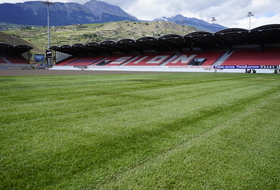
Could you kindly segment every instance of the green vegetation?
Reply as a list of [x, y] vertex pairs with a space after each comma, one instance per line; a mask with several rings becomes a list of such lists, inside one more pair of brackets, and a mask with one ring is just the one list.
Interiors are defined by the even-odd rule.
[[39, 26], [31, 25], [33, 26], [25, 25], [21, 25], [9, 23], [6, 23], [0, 22], [0, 31], [5, 31], [19, 29], [23, 30], [27, 29], [36, 28], [40, 28], [44, 26]]
[[0, 94], [1, 100], [0, 131], [0, 189], [167, 189], [263, 189], [270, 190], [280, 189], [280, 126], [280, 79], [278, 75], [259, 74], [185, 73], [146, 74], [56, 76], [32, 76], [0, 77]]

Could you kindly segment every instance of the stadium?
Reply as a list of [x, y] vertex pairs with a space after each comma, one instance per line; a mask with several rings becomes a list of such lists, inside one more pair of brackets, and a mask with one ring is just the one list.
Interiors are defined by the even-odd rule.
[[143, 37], [136, 40], [128, 39], [124, 39], [117, 41], [106, 41], [99, 43], [75, 44], [73, 45], [53, 46], [49, 49], [56, 51], [56, 66], [52, 69], [74, 69], [85, 68], [91, 70], [113, 70], [164, 71], [176, 71], [182, 72], [187, 71], [200, 72], [244, 72], [244, 70], [256, 69], [262, 73], [272, 73], [275, 69], [279, 69], [280, 61], [280, 24], [262, 26], [251, 30], [235, 28], [226, 29], [215, 33], [203, 32], [194, 32], [184, 36], [176, 34], [170, 34], [162, 36], [158, 38], [152, 37]]
[[[30, 46], [0, 43], [0, 93], [1, 101], [0, 112], [0, 189], [86, 189], [134, 189], [139, 190], [148, 189], [264, 189], [271, 190], [280, 189], [280, 130], [279, 126], [280, 88], [279, 75], [271, 74], [279, 71], [280, 59], [280, 24], [261, 26], [252, 30], [238, 29], [228, 29], [214, 33], [196, 32], [183, 36], [176, 34], [171, 34], [159, 37], [143, 37], [137, 40], [127, 39], [94, 43], [54, 46], [50, 48], [55, 58], [55, 65], [48, 70], [32, 68], [30, 62]], [[256, 70], [256, 74], [243, 74], [250, 70]], [[1, 75], [10, 71], [17, 76]]]
[[[136, 40], [130, 39], [124, 39], [117, 41], [105, 41], [100, 43], [92, 42], [84, 44], [80, 43], [71, 45], [54, 46], [50, 47], [55, 56], [55, 66], [51, 69], [58, 70], [76, 70], [83, 69], [92, 70], [139, 71], [201, 72], [234, 72], [243, 73], [247, 70], [256, 70], [260, 73], [272, 73], [279, 69], [280, 61], [280, 24], [273, 24], [259, 27], [249, 30], [237, 28], [230, 28], [214, 33], [204, 32], [200, 31], [191, 33], [184, 36], [176, 34], [170, 34], [162, 36], [158, 38], [152, 37], [143, 37]], [[23, 46], [14, 46], [2, 43], [0, 44], [2, 55], [1, 54], [0, 65], [2, 68], [10, 66], [9, 63], [18, 64], [25, 64], [31, 62], [27, 52], [33, 47]], [[14, 55], [12, 60], [10, 54]]]

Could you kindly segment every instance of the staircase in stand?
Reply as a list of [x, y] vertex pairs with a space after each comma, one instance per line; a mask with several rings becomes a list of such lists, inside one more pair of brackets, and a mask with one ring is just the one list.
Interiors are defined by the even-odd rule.
[[213, 66], [216, 65], [221, 65], [231, 56], [234, 51], [230, 51], [232, 52], [227, 53], [229, 52], [223, 53], [225, 54], [221, 56], [213, 65]]

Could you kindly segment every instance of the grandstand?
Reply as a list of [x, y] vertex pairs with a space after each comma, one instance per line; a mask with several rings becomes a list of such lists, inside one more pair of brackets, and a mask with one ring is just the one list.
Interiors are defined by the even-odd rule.
[[[158, 38], [148, 36], [140, 38], [136, 40], [130, 39], [124, 39], [117, 41], [108, 40], [100, 43], [92, 42], [84, 44], [78, 43], [73, 45], [53, 46], [49, 48], [55, 52], [55, 61], [56, 65], [52, 69], [74, 69], [85, 68], [94, 70], [109, 69], [135, 70], [139, 69], [144, 71], [165, 69], [165, 71], [170, 71], [177, 67], [176, 71], [182, 71], [192, 69], [197, 69], [193, 71], [207, 71], [211, 70], [214, 71], [231, 68], [238, 69], [247, 66], [254, 66], [255, 69], [262, 69], [266, 68], [275, 69], [279, 69], [280, 61], [280, 24], [272, 24], [255, 28], [251, 30], [236, 28], [231, 28], [213, 33], [205, 32], [201, 31], [190, 33], [186, 35], [172, 34], [165, 35]], [[14, 46], [0, 42], [0, 63], [2, 68], [7, 65], [28, 65], [29, 61], [29, 51], [32, 47], [22, 45]]]
[[279, 68], [280, 62], [280, 24], [264, 25], [251, 30], [235, 28], [230, 28], [214, 33], [200, 31], [191, 33], [184, 36], [177, 34], [170, 34], [162, 36], [158, 38], [152, 37], [143, 37], [137, 40], [129, 39], [123, 39], [119, 41], [105, 41], [100, 43], [92, 42], [85, 44], [79, 44], [59, 46], [53, 46], [49, 48], [69, 58], [65, 60], [61, 60], [59, 56], [56, 56], [57, 66], [64, 66], [65, 69], [70, 69], [76, 66], [85, 66], [89, 69], [116, 68], [130, 69], [145, 68], [189, 68], [214, 69], [220, 69], [235, 68], [227, 66], [257, 66], [256, 69], [263, 69], [263, 66], [270, 66], [271, 69]]
[[29, 50], [34, 49], [30, 46], [24, 45], [19, 45], [13, 46], [9, 44], [3, 43], [0, 42], [0, 68], [3, 69], [29, 69], [31, 68], [29, 64], [30, 56]]

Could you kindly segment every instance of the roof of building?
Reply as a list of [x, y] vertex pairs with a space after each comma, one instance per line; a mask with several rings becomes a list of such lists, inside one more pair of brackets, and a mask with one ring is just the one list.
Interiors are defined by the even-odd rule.
[[201, 31], [190, 33], [186, 35], [173, 34], [169, 34], [162, 36], [158, 38], [152, 37], [143, 37], [136, 40], [130, 39], [124, 39], [117, 41], [105, 41], [100, 43], [92, 42], [84, 44], [80, 44], [57, 46], [53, 46], [49, 49], [71, 54], [88, 53], [97, 53], [95, 54], [103, 53], [122, 52], [126, 53], [134, 51], [142, 52], [146, 50], [152, 50], [161, 52], [176, 51], [180, 51], [184, 48], [199, 48], [203, 50], [230, 49], [237, 45], [241, 46], [242, 45], [257, 45], [261, 47], [267, 44], [277, 44], [280, 48], [280, 24], [272, 24], [258, 27], [251, 30], [244, 29], [238, 28], [230, 28], [226, 29], [213, 33]]
[[0, 43], [0, 51], [7, 52], [7, 51], [9, 52], [21, 54], [30, 50], [34, 48], [33, 47], [26, 45], [17, 45], [13, 46], [13, 45], [1, 42]]

